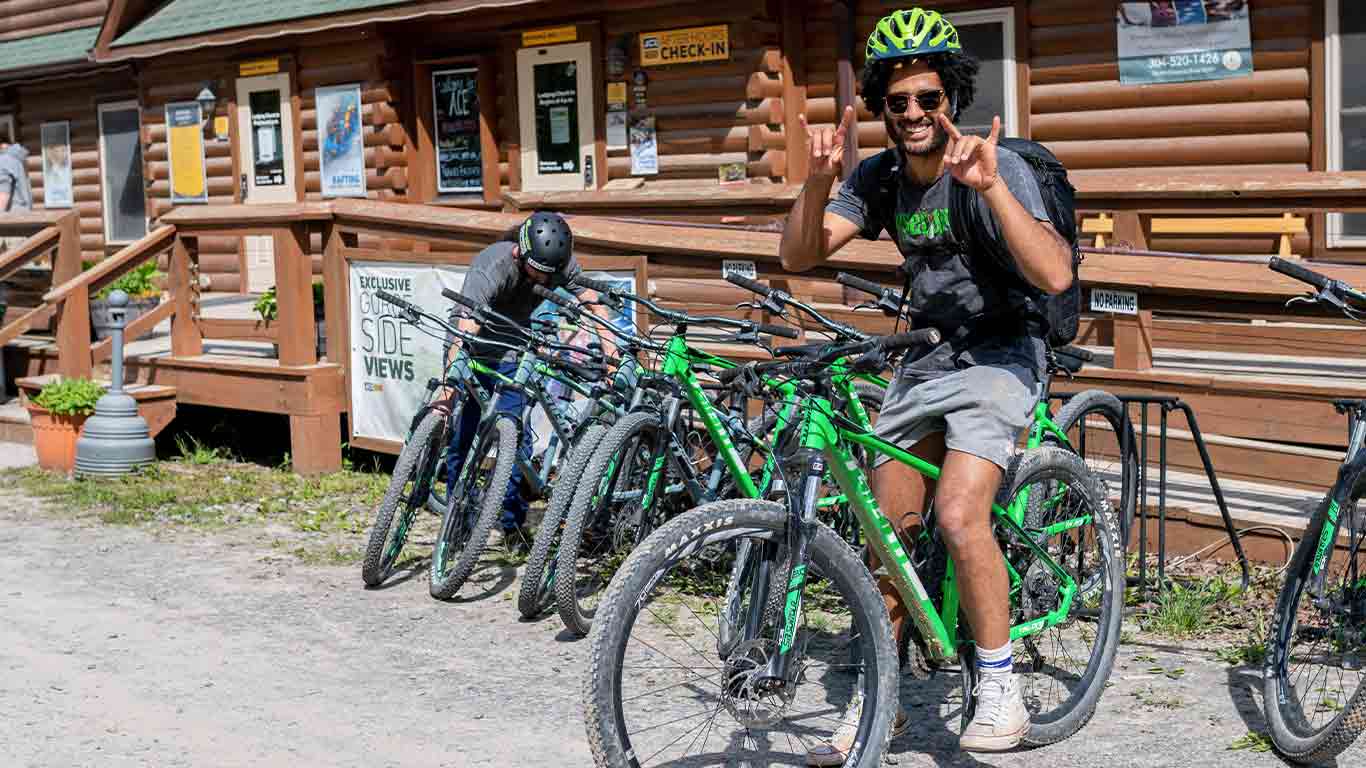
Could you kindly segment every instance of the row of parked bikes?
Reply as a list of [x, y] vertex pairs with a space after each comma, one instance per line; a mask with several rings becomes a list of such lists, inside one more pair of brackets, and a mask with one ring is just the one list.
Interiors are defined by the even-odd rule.
[[[607, 323], [568, 295], [535, 288], [567, 322], [612, 341], [613, 357], [600, 344], [566, 344], [555, 320], [523, 327], [450, 291], [442, 291], [467, 316], [521, 338], [519, 344], [490, 343], [518, 362], [509, 376], [461, 351], [416, 416], [376, 516], [361, 571], [367, 586], [390, 579], [419, 514], [442, 517], [429, 565], [430, 594], [445, 600], [458, 594], [478, 565], [502, 511], [505, 490], [516, 468], [528, 497], [547, 501], [524, 568], [516, 605], [525, 618], [556, 612], [570, 633], [590, 638], [584, 697], [590, 745], [599, 766], [803, 763], [805, 752], [846, 727], [858, 730], [846, 766], [878, 766], [884, 757], [903, 679], [949, 672], [962, 676], [965, 723], [972, 715], [975, 666], [970, 628], [960, 621], [958, 581], [929, 509], [914, 542], [898, 537], [872, 495], [867, 476], [880, 456], [935, 480], [940, 469], [877, 437], [873, 429], [897, 354], [940, 337], [933, 327], [873, 336], [783, 292], [732, 273], [726, 279], [756, 295], [746, 305], [785, 325], [680, 312], [587, 276], [575, 279], [613, 311], [633, 304], [653, 320], [649, 334]], [[1045, 395], [991, 510], [1008, 575], [1015, 664], [1032, 717], [1027, 745], [1047, 745], [1074, 735], [1093, 714], [1115, 663], [1125, 602], [1125, 564], [1140, 478], [1135, 441], [1122, 403], [1108, 392], [1090, 389], [1070, 396], [1055, 413]], [[1277, 748], [1297, 762], [1326, 761], [1348, 747], [1366, 724], [1366, 696], [1360, 692], [1366, 653], [1366, 521], [1356, 508], [1366, 482], [1366, 420], [1357, 419], [1338, 481], [1313, 516], [1285, 574], [1264, 668], [1266, 716]], [[452, 418], [434, 395], [444, 387], [477, 399], [482, 411], [474, 440], [456, 477], [444, 477]], [[1271, 268], [1314, 286], [1309, 297], [1359, 319], [1366, 295], [1294, 263], [1273, 258]], [[408, 323], [442, 338], [470, 339], [450, 322], [393, 295], [381, 294]], [[904, 637], [895, 637], [869, 563], [876, 557], [912, 618]], [[869, 305], [898, 316], [902, 297], [880, 285], [841, 273], [838, 282], [870, 295]], [[761, 362], [738, 362], [696, 348], [700, 332], [711, 342], [759, 347]], [[1049, 351], [1049, 377], [1078, 371], [1090, 354], [1076, 347]], [[552, 433], [542, 450], [528, 451], [526, 423], [539, 409]], [[528, 405], [518, 416], [497, 411], [497, 398], [511, 389], [525, 393]], [[796, 323], [816, 342], [774, 347], [772, 337], [797, 338]]]

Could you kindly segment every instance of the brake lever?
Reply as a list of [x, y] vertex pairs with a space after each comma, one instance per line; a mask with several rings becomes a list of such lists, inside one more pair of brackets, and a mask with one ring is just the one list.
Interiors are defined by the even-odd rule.
[[869, 309], [880, 310], [881, 308], [878, 303], [872, 302], [863, 302], [858, 304], [854, 308], [855, 310], [864, 309]]
[[1302, 303], [1312, 305], [1319, 303], [1326, 295], [1322, 292], [1314, 293], [1310, 292], [1302, 296], [1295, 296], [1285, 302], [1284, 306], [1288, 308], [1298, 303]]

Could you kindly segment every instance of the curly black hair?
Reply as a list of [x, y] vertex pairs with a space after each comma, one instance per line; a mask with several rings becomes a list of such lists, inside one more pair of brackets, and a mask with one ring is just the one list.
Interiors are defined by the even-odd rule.
[[877, 117], [882, 117], [892, 72], [897, 64], [921, 59], [940, 76], [953, 111], [951, 118], [955, 120], [972, 103], [975, 93], [975, 79], [980, 67], [978, 60], [966, 54], [933, 53], [920, 57], [889, 60], [867, 60], [861, 76], [861, 94], [867, 108]]

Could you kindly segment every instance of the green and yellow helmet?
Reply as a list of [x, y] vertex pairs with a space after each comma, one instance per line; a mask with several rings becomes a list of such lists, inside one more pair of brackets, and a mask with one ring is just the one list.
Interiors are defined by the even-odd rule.
[[949, 52], [962, 53], [962, 48], [957, 31], [952, 24], [937, 11], [927, 11], [917, 7], [893, 12], [880, 20], [867, 40], [866, 59], [870, 61]]

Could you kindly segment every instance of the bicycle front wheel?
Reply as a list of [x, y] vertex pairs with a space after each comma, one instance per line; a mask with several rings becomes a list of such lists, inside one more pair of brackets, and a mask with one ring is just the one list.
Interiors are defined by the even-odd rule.
[[[897, 664], [887, 612], [871, 575], [850, 549], [829, 527], [818, 523], [810, 542], [804, 601], [789, 638], [791, 658], [786, 677], [769, 676], [768, 663], [785, 643], [781, 615], [763, 618], [758, 629], [724, 645], [716, 634], [735, 553], [742, 544], [768, 553], [775, 574], [790, 565], [787, 534], [789, 512], [778, 503], [747, 499], [718, 501], [693, 509], [662, 526], [637, 547], [614, 577], [599, 607], [590, 642], [590, 665], [585, 680], [586, 722], [589, 740], [597, 766], [717, 765], [748, 764], [806, 766], [808, 750], [830, 743], [844, 752], [846, 766], [880, 766], [897, 706]], [[774, 578], [768, 590], [785, 591], [785, 581]], [[767, 594], [749, 597], [754, 604], [768, 604]]]
[[449, 502], [443, 519], [441, 532], [435, 544], [429, 574], [429, 592], [436, 599], [449, 599], [460, 589], [473, 571], [485, 547], [491, 529], [501, 512], [507, 487], [513, 470], [517, 451], [517, 427], [511, 419], [498, 418], [488, 432], [476, 440], [466, 458], [459, 479], [449, 485]]
[[[1366, 488], [1366, 464], [1344, 465], [1333, 493], [1321, 503], [1294, 552], [1278, 602], [1264, 673], [1264, 707], [1274, 744], [1287, 758], [1300, 763], [1325, 763], [1348, 748], [1366, 726], [1366, 694], [1362, 693], [1366, 666], [1366, 522], [1359, 501]], [[1341, 522], [1337, 542], [1325, 539], [1325, 529], [1335, 519]]]
[[435, 472], [445, 434], [446, 416], [433, 409], [424, 416], [405, 444], [396, 462], [389, 485], [377, 508], [362, 566], [362, 578], [366, 586], [378, 586], [390, 576], [406, 541], [417, 510], [423, 507], [434, 483]]

